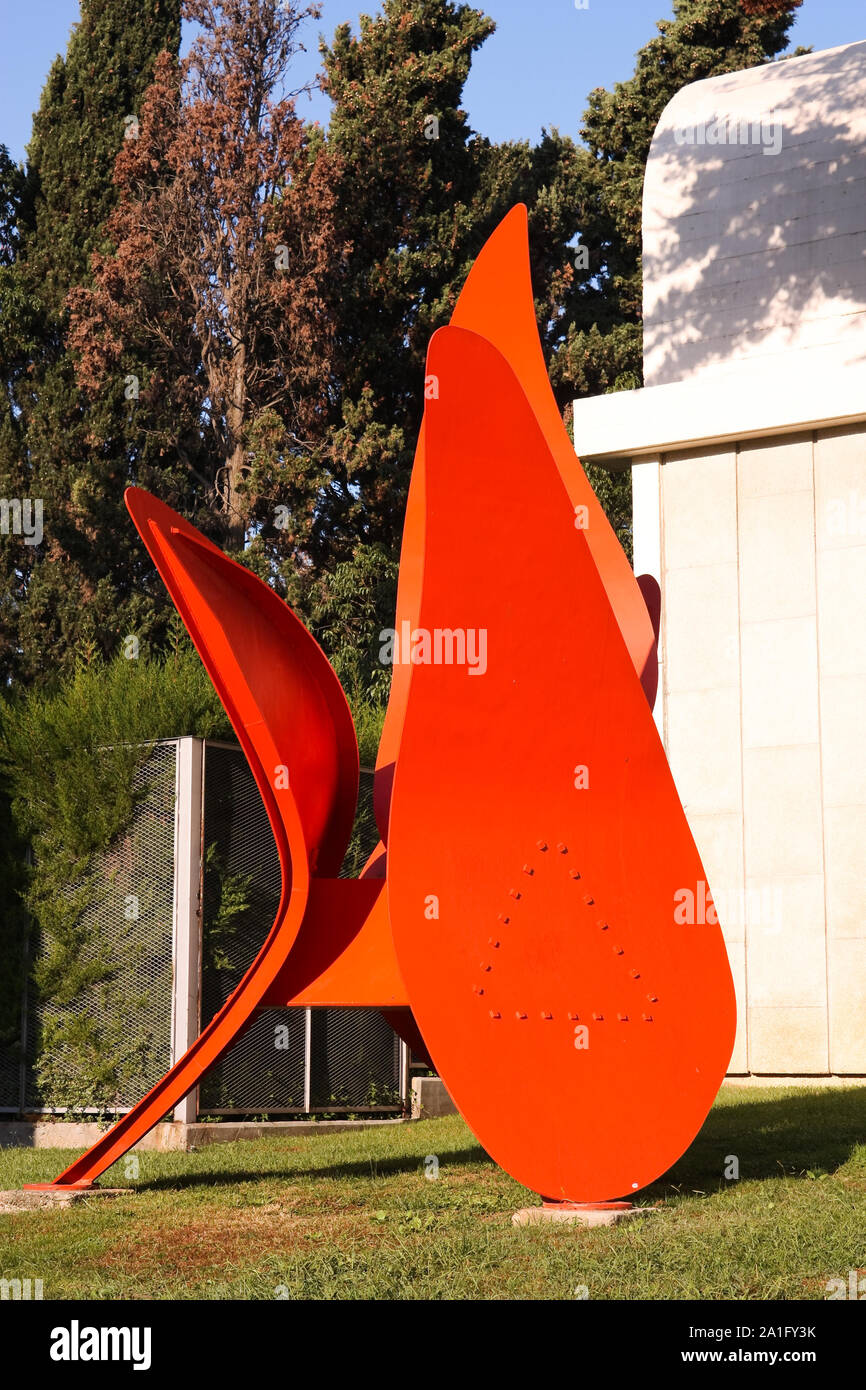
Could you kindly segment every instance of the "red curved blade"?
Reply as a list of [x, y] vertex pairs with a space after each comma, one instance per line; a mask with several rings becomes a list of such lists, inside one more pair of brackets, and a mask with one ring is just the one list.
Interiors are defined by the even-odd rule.
[[145, 492], [130, 488], [125, 496], [130, 513], [190, 633], [244, 749], [266, 807], [280, 859], [282, 894], [274, 926], [249, 970], [225, 1006], [160, 1082], [89, 1150], [65, 1170], [50, 1187], [91, 1182], [142, 1137], [193, 1088], [232, 1043], [266, 997], [295, 943], [307, 904], [311, 873], [337, 874], [351, 831], [358, 786], [358, 753], [352, 720], [339, 682], [316, 642], [287, 606], [260, 579], [224, 555], [175, 512]]
[[[131, 487], [125, 493], [128, 509], [186, 626], [250, 762], [276, 839], [284, 874], [288, 873], [290, 857], [306, 859], [311, 871], [325, 876], [338, 874], [351, 832], [358, 789], [359, 758], [353, 722], [341, 685], [321, 648], [292, 610], [255, 574], [228, 558], [189, 523], [154, 496]], [[304, 842], [287, 843], [296, 810]]]
[[[487, 341], [462, 329], [446, 328], [432, 341], [427, 370], [439, 380], [439, 400], [427, 406], [425, 550], [418, 627], [424, 632], [486, 633], [486, 665], [413, 664], [393, 794], [388, 853], [390, 912], [398, 961], [421, 1032], [460, 1111], [492, 1157], [525, 1185], [549, 1197], [595, 1202], [634, 1193], [673, 1163], [699, 1129], [726, 1070], [736, 1026], [733, 986], [719, 927], [675, 923], [675, 895], [706, 879], [644, 694], [584, 532], [575, 529], [572, 503], [533, 409], [506, 360]], [[531, 1107], [526, 1123], [514, 1113], [515, 1095]]]

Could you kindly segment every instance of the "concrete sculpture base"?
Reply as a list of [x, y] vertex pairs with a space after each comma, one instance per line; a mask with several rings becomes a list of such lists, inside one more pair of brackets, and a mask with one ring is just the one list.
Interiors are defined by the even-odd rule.
[[609, 1227], [625, 1221], [653, 1214], [658, 1209], [651, 1207], [636, 1207], [627, 1202], [593, 1204], [559, 1203], [546, 1203], [541, 1206], [526, 1207], [515, 1212], [512, 1217], [512, 1224], [521, 1226], [560, 1223], [590, 1227]]
[[84, 1200], [132, 1195], [133, 1189], [121, 1189], [93, 1187], [84, 1189], [59, 1188], [50, 1186], [40, 1190], [35, 1189], [0, 1191], [0, 1214], [7, 1214], [17, 1210], [67, 1207]]

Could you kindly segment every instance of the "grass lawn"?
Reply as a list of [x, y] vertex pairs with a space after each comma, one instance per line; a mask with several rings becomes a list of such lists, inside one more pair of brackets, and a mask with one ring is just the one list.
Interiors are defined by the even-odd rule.
[[[55, 1209], [0, 1214], [0, 1278], [43, 1278], [45, 1298], [266, 1299], [278, 1297], [328, 1299], [572, 1299], [582, 1285], [593, 1299], [823, 1299], [826, 1279], [866, 1272], [866, 1090], [725, 1089], [688, 1154], [659, 1182], [639, 1195], [640, 1202], [662, 1205], [656, 1216], [609, 1230], [512, 1227], [511, 1212], [536, 1200], [491, 1163], [457, 1116], [373, 1131], [289, 1137], [211, 1146], [192, 1154], [141, 1153], [139, 1179], [129, 1182], [120, 1163], [103, 1178], [104, 1185], [135, 1186], [134, 1196]], [[0, 1189], [52, 1178], [74, 1156], [66, 1151], [0, 1150]], [[723, 1173], [731, 1155], [739, 1159], [740, 1180], [727, 1181]], [[426, 1156], [439, 1158], [439, 1178], [425, 1177]], [[514, 1123], [532, 1124], [531, 1106]]]

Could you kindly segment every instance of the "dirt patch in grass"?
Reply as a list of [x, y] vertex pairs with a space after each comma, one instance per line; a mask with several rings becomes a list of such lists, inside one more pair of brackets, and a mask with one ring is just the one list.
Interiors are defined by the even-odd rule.
[[253, 1255], [263, 1242], [264, 1230], [269, 1248], [279, 1241], [292, 1242], [292, 1219], [284, 1216], [277, 1220], [249, 1214], [243, 1219], [234, 1219], [227, 1213], [219, 1222], [186, 1222], [177, 1226], [164, 1226], [130, 1238], [122, 1238], [116, 1247], [106, 1252], [94, 1262], [95, 1268], [114, 1274], [121, 1271], [127, 1275], [138, 1276], [159, 1272], [160, 1276], [181, 1274], [186, 1271], [199, 1277], [202, 1271], [217, 1271], [238, 1265], [239, 1260]]
[[367, 1209], [347, 1209], [344, 1202], [340, 1211], [289, 1211], [281, 1202], [270, 1202], [263, 1206], [231, 1211], [222, 1210], [208, 1219], [182, 1219], [140, 1229], [129, 1228], [112, 1248], [92, 1261], [94, 1269], [115, 1275], [121, 1273], [136, 1278], [158, 1273], [161, 1278], [187, 1274], [199, 1281], [203, 1273], [213, 1277], [243, 1266], [255, 1266], [267, 1257], [294, 1251], [300, 1253], [317, 1244], [342, 1247], [361, 1234], [366, 1245], [376, 1245], [386, 1236], [386, 1226], [378, 1226]]

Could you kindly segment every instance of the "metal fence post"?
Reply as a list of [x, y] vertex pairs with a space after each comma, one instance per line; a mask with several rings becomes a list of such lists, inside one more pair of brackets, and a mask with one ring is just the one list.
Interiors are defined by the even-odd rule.
[[411, 1108], [411, 1085], [410, 1062], [410, 1050], [408, 1044], [401, 1039], [399, 1043], [399, 1093], [404, 1113], [408, 1113]]
[[[28, 1078], [28, 1053], [29, 1039], [28, 1035], [30, 992], [29, 984], [30, 966], [30, 936], [33, 925], [32, 919], [28, 913], [26, 928], [24, 932], [20, 1024], [20, 1049], [18, 1110], [19, 1118], [23, 1118], [27, 1104]], [[28, 844], [25, 854], [26, 864], [31, 867], [33, 861], [32, 848]]]
[[[173, 930], [173, 979], [171, 1053], [172, 1064], [178, 1060], [195, 1040], [199, 1032], [201, 938], [202, 797], [203, 761], [203, 740], [192, 737], [177, 739], [174, 859]], [[198, 1092], [195, 1088], [175, 1108], [173, 1114], [176, 1121], [190, 1124], [196, 1122], [198, 1109]]]
[[308, 1007], [305, 1010], [304, 1070], [304, 1111], [309, 1114], [311, 1110], [312, 1064], [312, 1009]]

